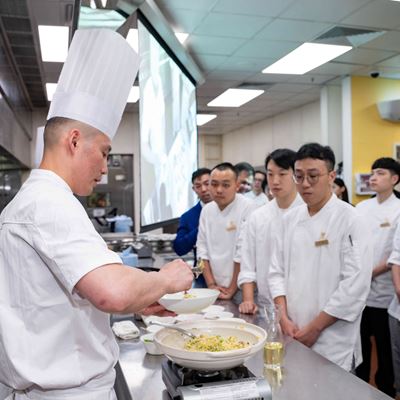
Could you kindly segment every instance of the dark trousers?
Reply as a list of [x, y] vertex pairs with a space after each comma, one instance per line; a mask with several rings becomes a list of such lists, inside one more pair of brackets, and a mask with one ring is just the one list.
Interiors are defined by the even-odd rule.
[[372, 347], [371, 340], [371, 336], [375, 337], [377, 352], [378, 367], [375, 376], [375, 382], [379, 390], [392, 397], [395, 396], [393, 368], [392, 362], [391, 345], [387, 309], [376, 308], [367, 306], [363, 312], [361, 323], [361, 339], [363, 362], [356, 369], [356, 375], [365, 381], [369, 382], [371, 363], [371, 351]]

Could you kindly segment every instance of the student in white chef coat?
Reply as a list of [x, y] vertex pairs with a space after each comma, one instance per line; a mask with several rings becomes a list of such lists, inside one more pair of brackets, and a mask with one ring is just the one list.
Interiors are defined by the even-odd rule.
[[372, 266], [372, 252], [368, 229], [361, 217], [351, 205], [340, 200], [333, 194], [331, 189], [335, 174], [334, 170], [335, 158], [331, 149], [315, 143], [302, 145], [296, 156], [294, 178], [299, 192], [306, 204], [289, 211], [283, 218], [283, 231], [277, 237], [271, 264], [269, 278], [271, 294], [275, 302], [282, 306], [281, 325], [284, 333], [296, 339], [336, 364], [349, 371], [360, 363], [361, 354], [359, 332], [361, 316], [369, 290]]
[[393, 244], [393, 249], [388, 261], [388, 263], [392, 270], [392, 275], [395, 291], [394, 295], [388, 309], [392, 351], [393, 366], [394, 372], [394, 383], [396, 394], [396, 400], [400, 400], [400, 224], [398, 224], [395, 234]]
[[[268, 185], [275, 198], [272, 201], [254, 211], [249, 217], [242, 231], [241, 252], [241, 266], [237, 285], [242, 289], [243, 299], [239, 307], [239, 312], [253, 314], [258, 310], [257, 305], [266, 305], [272, 303], [268, 282], [268, 270], [272, 253], [273, 237], [277, 224], [281, 223], [283, 215], [292, 208], [304, 203], [297, 191], [293, 180], [294, 164], [296, 154], [293, 150], [285, 149], [277, 149], [267, 156], [265, 163]], [[257, 289], [257, 301], [254, 297], [255, 286]]]
[[371, 189], [376, 192], [376, 197], [361, 202], [355, 206], [369, 226], [372, 233], [373, 245], [373, 266], [371, 287], [366, 306], [363, 312], [361, 323], [361, 338], [363, 362], [356, 369], [357, 376], [369, 383], [371, 364], [371, 336], [375, 336], [378, 363], [375, 378], [375, 383], [380, 390], [392, 397], [395, 393], [390, 341], [390, 336], [387, 310], [394, 294], [394, 289], [390, 269], [387, 262], [391, 252], [394, 234], [400, 218], [400, 200], [393, 193], [394, 186], [398, 183], [400, 176], [400, 164], [392, 158], [384, 157], [376, 160], [371, 166], [371, 176], [369, 181]]
[[255, 171], [253, 184], [252, 186], [252, 190], [246, 193], [245, 192], [245, 196], [251, 200], [259, 207], [263, 206], [265, 204], [269, 202], [268, 198], [264, 192], [264, 188], [266, 183], [266, 175], [264, 172], [260, 171]]
[[242, 226], [249, 214], [255, 207], [253, 203], [242, 195], [236, 193], [240, 184], [237, 172], [231, 163], [222, 163], [211, 169], [210, 182], [210, 190], [213, 201], [204, 206], [200, 216], [199, 231], [196, 245], [198, 257], [204, 260], [204, 269], [203, 273], [207, 286], [221, 291], [219, 299], [230, 299], [234, 297], [237, 291], [237, 279], [240, 268], [240, 262], [239, 249], [240, 245], [239, 234]]
[[117, 130], [128, 95], [137, 71], [138, 58], [122, 36], [110, 30], [77, 30], [75, 34], [50, 109], [44, 135], [44, 154], [39, 169], [35, 169], [15, 197], [3, 211], [0, 220], [0, 384], [13, 391], [8, 399], [59, 400], [114, 400], [115, 365], [118, 360], [118, 347], [110, 327], [109, 313], [124, 313], [161, 311], [161, 307], [155, 303], [163, 294], [190, 288], [193, 276], [187, 265], [181, 261], [172, 262], [159, 272], [146, 273], [123, 265], [118, 255], [110, 251], [91, 223], [83, 207], [74, 195], [88, 195], [107, 171], [107, 157], [111, 149], [111, 139]]

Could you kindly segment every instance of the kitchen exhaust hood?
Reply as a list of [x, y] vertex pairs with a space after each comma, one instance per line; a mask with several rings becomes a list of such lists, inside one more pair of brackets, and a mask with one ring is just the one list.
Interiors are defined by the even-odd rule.
[[377, 103], [377, 105], [381, 118], [389, 121], [396, 122], [400, 122], [400, 99], [396, 99], [398, 100], [385, 101]]

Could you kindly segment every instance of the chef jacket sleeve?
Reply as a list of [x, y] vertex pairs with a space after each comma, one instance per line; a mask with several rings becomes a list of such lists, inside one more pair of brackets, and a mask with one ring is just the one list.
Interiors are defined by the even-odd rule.
[[243, 230], [247, 224], [247, 220], [251, 215], [253, 211], [257, 209], [257, 205], [252, 201], [251, 201], [247, 199], [247, 204], [246, 204], [239, 223], [237, 236], [236, 237], [235, 247], [233, 261], [237, 263], [241, 263], [242, 248], [242, 244], [243, 236], [242, 234]]
[[[268, 282], [271, 295], [272, 299], [275, 299], [277, 297], [286, 295], [286, 280], [285, 278], [286, 274], [285, 270], [284, 249], [285, 237], [284, 222], [279, 221], [276, 218], [276, 228], [275, 232], [272, 236], [272, 252], [269, 269], [268, 278]], [[285, 215], [284, 219], [287, 217]]]
[[392, 251], [388, 260], [388, 264], [391, 264], [400, 265], [400, 224], [398, 224], [393, 238], [393, 247]]
[[206, 229], [208, 210], [207, 206], [205, 206], [202, 211], [200, 215], [199, 225], [199, 229], [197, 239], [196, 245], [197, 253], [197, 257], [202, 259], [209, 260], [210, 258], [207, 244]]
[[106, 243], [96, 231], [94, 227], [80, 203], [76, 199], [76, 203], [72, 201], [65, 204], [60, 204], [48, 209], [46, 215], [42, 214], [40, 219], [36, 224], [35, 247], [40, 256], [52, 272], [67, 290], [72, 293], [77, 282], [85, 275], [89, 272], [101, 266], [116, 263], [121, 263], [121, 258], [115, 253], [108, 249]]
[[369, 293], [372, 273], [373, 261], [372, 253], [373, 247], [370, 238], [373, 236], [359, 214], [351, 223], [349, 228], [342, 238], [341, 247], [341, 253], [340, 280], [337, 288], [331, 296], [323, 311], [336, 318], [351, 322], [355, 321], [362, 311], [365, 306], [367, 297]]
[[256, 282], [256, 271], [255, 267], [256, 263], [256, 245], [257, 245], [255, 232], [256, 228], [256, 219], [253, 213], [249, 218], [246, 224], [245, 223], [240, 232], [241, 238], [241, 259], [240, 272], [238, 276], [238, 284], [239, 288], [243, 283]]

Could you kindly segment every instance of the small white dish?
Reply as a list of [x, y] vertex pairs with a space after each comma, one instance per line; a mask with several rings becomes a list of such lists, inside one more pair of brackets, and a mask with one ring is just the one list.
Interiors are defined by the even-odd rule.
[[160, 329], [164, 329], [163, 328], [162, 326], [154, 325], [150, 325], [146, 327], [146, 331], [150, 333], [155, 333], [159, 331]]
[[162, 355], [163, 353], [162, 351], [157, 345], [154, 341], [154, 333], [150, 333], [141, 336], [140, 339], [143, 344], [145, 348], [147, 353], [153, 355]]
[[218, 305], [210, 305], [210, 306], [206, 308], [201, 311], [202, 313], [206, 313], [213, 312], [213, 313], [217, 312], [221, 312], [225, 310], [225, 307]]
[[178, 322], [189, 321], [199, 320], [204, 319], [204, 315], [202, 314], [181, 314], [176, 317], [176, 321]]
[[219, 312], [207, 312], [204, 316], [205, 319], [222, 319], [231, 318], [235, 315], [231, 312], [225, 311], [221, 311]]
[[165, 323], [173, 324], [176, 320], [176, 318], [171, 316], [169, 317], [163, 317], [152, 315], [150, 316], [143, 316], [142, 319], [146, 326], [149, 326], [151, 323], [151, 321], [157, 321]]

